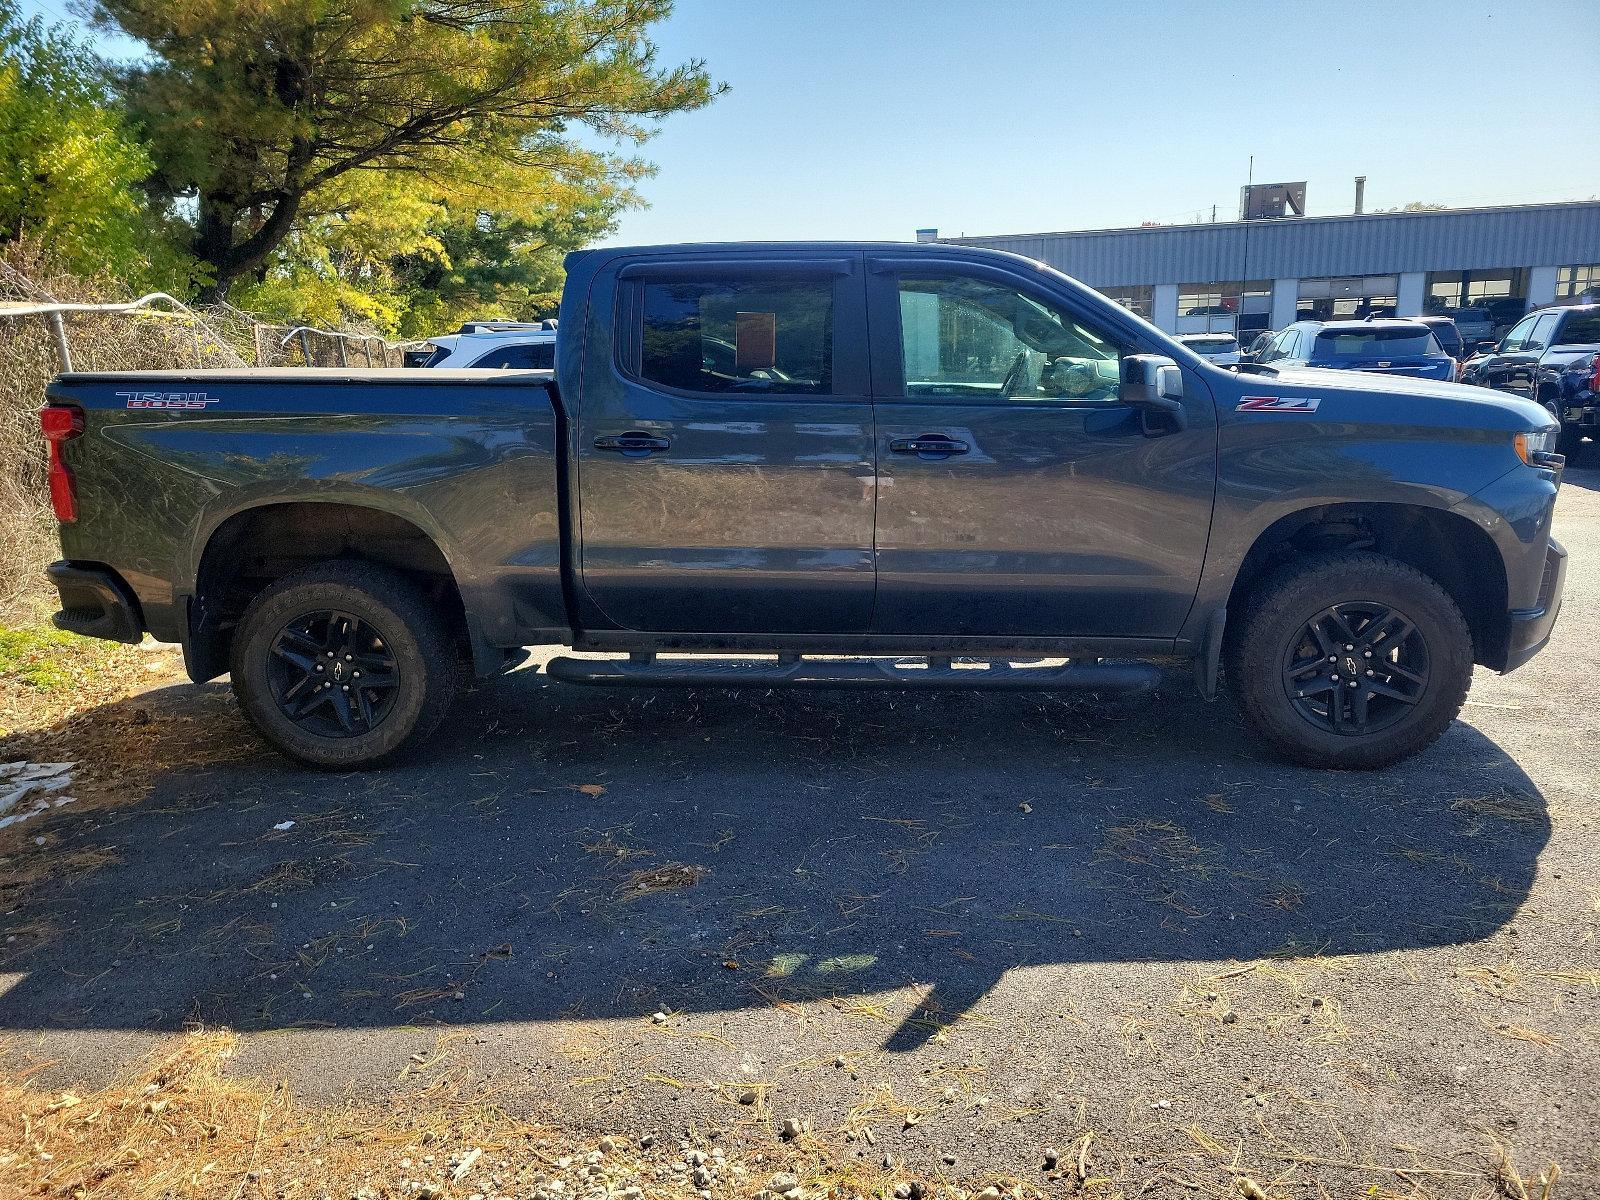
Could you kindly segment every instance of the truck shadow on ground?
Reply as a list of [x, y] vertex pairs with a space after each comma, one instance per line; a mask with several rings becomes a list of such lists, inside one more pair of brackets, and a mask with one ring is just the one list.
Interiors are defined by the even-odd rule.
[[1461, 722], [1426, 756], [1382, 774], [1326, 774], [1284, 766], [1253, 746], [1230, 706], [1173, 696], [1129, 705], [1016, 693], [776, 693], [593, 691], [556, 684], [526, 669], [467, 696], [425, 753], [388, 771], [335, 777], [297, 769], [253, 743], [225, 689], [177, 687], [107, 707], [88, 721], [136, 723], [143, 745], [172, 751], [147, 796], [112, 807], [54, 813], [13, 852], [0, 893], [0, 1029], [178, 1029], [195, 1022], [247, 1030], [540, 1020], [732, 1009], [822, 997], [850, 999], [918, 983], [932, 988], [885, 1045], [909, 1050], [974, 1006], [1010, 967], [1043, 964], [1361, 954], [1472, 942], [1502, 927], [1527, 895], [1550, 822], [1539, 790], [1500, 748]]

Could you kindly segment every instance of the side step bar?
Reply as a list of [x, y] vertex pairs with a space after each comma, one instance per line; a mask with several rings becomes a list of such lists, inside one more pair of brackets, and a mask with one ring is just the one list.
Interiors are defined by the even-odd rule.
[[930, 656], [887, 658], [809, 659], [791, 654], [775, 660], [744, 660], [712, 657], [663, 660], [647, 654], [636, 654], [627, 659], [584, 659], [562, 656], [550, 660], [544, 669], [550, 677], [566, 683], [601, 686], [768, 687], [944, 689], [1017, 689], [1086, 691], [1137, 694], [1153, 690], [1160, 680], [1160, 670], [1151, 664], [1086, 662], [1051, 666], [1017, 666], [1005, 660], [984, 660], [981, 665], [954, 666], [950, 657]]

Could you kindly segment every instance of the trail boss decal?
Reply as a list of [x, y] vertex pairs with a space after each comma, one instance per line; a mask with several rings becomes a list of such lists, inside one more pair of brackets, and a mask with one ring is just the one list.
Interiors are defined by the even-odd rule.
[[115, 396], [125, 400], [127, 409], [202, 410], [209, 405], [220, 403], [220, 398], [211, 397], [205, 392], [117, 392]]
[[1258, 411], [1308, 413], [1317, 411], [1320, 404], [1320, 398], [1265, 396], [1247, 396], [1242, 398], [1235, 411]]

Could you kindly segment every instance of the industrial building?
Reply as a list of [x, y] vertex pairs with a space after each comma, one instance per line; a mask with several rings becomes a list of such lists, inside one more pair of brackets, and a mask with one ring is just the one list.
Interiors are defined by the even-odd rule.
[[1498, 207], [1306, 217], [1290, 215], [1202, 224], [1014, 235], [941, 237], [936, 229], [917, 230], [918, 240], [994, 248], [1036, 258], [1095, 288], [1171, 333], [1280, 329], [1298, 319], [1449, 313], [1465, 308], [1491, 316], [1494, 329], [1502, 330], [1530, 308], [1572, 302], [1600, 290], [1600, 200]]

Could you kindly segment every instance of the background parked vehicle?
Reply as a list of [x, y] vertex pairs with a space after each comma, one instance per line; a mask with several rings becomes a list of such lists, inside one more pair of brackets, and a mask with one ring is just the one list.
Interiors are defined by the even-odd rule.
[[554, 362], [553, 347], [558, 326], [558, 318], [548, 318], [536, 321], [478, 320], [465, 322], [454, 333], [435, 336], [419, 347], [406, 352], [402, 365], [415, 367], [552, 369]]
[[1522, 396], [1541, 404], [1561, 425], [1562, 453], [1571, 453], [1585, 436], [1600, 436], [1600, 317], [1600, 304], [1545, 308], [1526, 315], [1491, 352], [1472, 359], [1463, 367], [1463, 381]]
[[1529, 312], [1526, 296], [1507, 296], [1482, 299], [1476, 302], [1476, 306], [1487, 314], [1493, 329], [1491, 337], [1500, 338]]
[[1451, 310], [1444, 314], [1452, 319], [1465, 345], [1470, 349], [1483, 342], [1492, 340], [1495, 336], [1494, 323], [1489, 313], [1484, 309], [1476, 307], [1464, 307]]
[[1452, 318], [1439, 315], [1424, 315], [1405, 319], [1425, 325], [1431, 330], [1444, 351], [1459, 362], [1465, 359], [1468, 355], [1466, 344]]
[[1276, 331], [1266, 330], [1256, 335], [1241, 354], [1241, 362], [1254, 363], [1265, 361], [1263, 357], [1272, 350], [1277, 335]]
[[440, 354], [429, 359], [425, 365], [432, 368], [554, 369], [557, 332], [530, 328], [491, 328], [466, 332], [454, 336]]
[[1241, 360], [1240, 344], [1234, 335], [1222, 333], [1199, 333], [1181, 335], [1178, 340], [1213, 363], [1222, 366], [1238, 364]]
[[1387, 319], [1366, 321], [1296, 322], [1275, 336], [1272, 346], [1255, 361], [1280, 367], [1306, 367], [1356, 371], [1450, 381], [1457, 377], [1456, 361], [1444, 351], [1428, 326], [1416, 321]]

